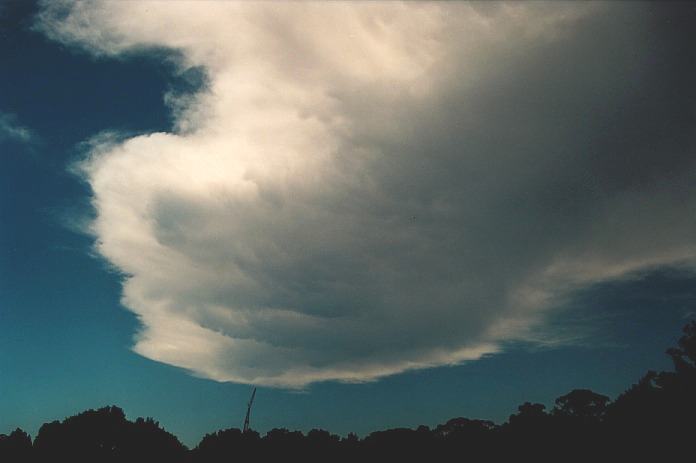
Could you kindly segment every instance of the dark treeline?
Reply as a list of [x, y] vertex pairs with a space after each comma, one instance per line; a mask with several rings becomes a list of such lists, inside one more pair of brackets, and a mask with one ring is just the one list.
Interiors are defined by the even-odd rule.
[[674, 363], [674, 371], [650, 372], [612, 402], [608, 397], [585, 389], [576, 389], [556, 399], [554, 408], [547, 410], [543, 404], [525, 402], [501, 426], [486, 420], [455, 418], [433, 428], [421, 425], [416, 429], [401, 428], [375, 432], [362, 439], [353, 434], [342, 438], [323, 430], [314, 429], [306, 434], [285, 429], [273, 429], [261, 437], [258, 432], [227, 429], [206, 435], [194, 449], [189, 450], [151, 418], [128, 421], [120, 408], [112, 407], [90, 410], [64, 420], [43, 424], [33, 442], [28, 434], [19, 429], [7, 435], [0, 435], [0, 462], [166, 462], [299, 461], [446, 461], [450, 460], [505, 461], [522, 458], [534, 461], [696, 461], [696, 320], [686, 326], [677, 346], [666, 351]]

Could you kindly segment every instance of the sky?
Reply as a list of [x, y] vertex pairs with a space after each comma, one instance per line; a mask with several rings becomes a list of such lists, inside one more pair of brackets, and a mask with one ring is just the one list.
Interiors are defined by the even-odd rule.
[[241, 425], [251, 387], [259, 386], [251, 426], [263, 432], [275, 427], [305, 430], [320, 427], [342, 435], [400, 426], [435, 425], [456, 416], [504, 421], [524, 400], [548, 404], [571, 389], [583, 387], [614, 397], [648, 370], [670, 367], [663, 350], [675, 343], [681, 327], [696, 313], [696, 161], [696, 62], [693, 50], [696, 14], [694, 5], [645, 3], [193, 2], [9, 2], [0, 3], [0, 434], [20, 426], [35, 436], [40, 424], [88, 409], [116, 403], [131, 417], [152, 416], [191, 447], [207, 432]]

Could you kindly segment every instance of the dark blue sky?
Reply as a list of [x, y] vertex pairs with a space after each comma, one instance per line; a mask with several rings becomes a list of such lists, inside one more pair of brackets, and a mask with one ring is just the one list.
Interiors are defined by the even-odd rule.
[[[207, 432], [241, 424], [250, 386], [199, 379], [180, 369], [141, 357], [131, 350], [138, 323], [135, 315], [120, 305], [122, 276], [93, 252], [93, 238], [79, 232], [79, 225], [90, 218], [89, 187], [69, 170], [81, 152], [80, 143], [106, 129], [133, 134], [172, 130], [173, 119], [162, 98], [167, 90], [192, 91], [192, 75], [177, 75], [165, 52], [145, 52], [124, 58], [99, 58], [50, 40], [31, 29], [34, 6], [25, 2], [11, 2], [0, 9], [0, 112], [31, 132], [31, 139], [0, 138], [0, 413], [0, 434], [19, 426], [35, 435], [41, 423], [112, 403], [123, 407], [129, 417], [153, 416], [188, 445], [193, 445]], [[263, 432], [275, 426], [306, 430], [317, 426], [343, 435], [352, 430], [361, 434], [384, 427], [434, 425], [457, 415], [503, 421], [524, 400], [552, 404], [553, 399], [573, 388], [586, 387], [614, 397], [648, 370], [670, 367], [664, 350], [674, 343], [687, 319], [696, 309], [696, 279], [685, 270], [659, 269], [623, 281], [592, 286], [575, 294], [570, 305], [553, 315], [548, 325], [564, 332], [584, 334], [581, 343], [545, 348], [519, 342], [506, 345], [505, 352], [462, 365], [406, 372], [364, 384], [316, 383], [299, 392], [263, 387], [258, 392], [252, 420], [253, 427]]]

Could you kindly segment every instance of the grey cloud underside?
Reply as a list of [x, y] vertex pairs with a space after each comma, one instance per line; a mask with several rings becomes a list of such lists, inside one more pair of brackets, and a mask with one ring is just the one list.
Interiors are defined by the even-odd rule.
[[[328, 127], [335, 145], [322, 151], [322, 139], [316, 140], [317, 159], [279, 173], [248, 165], [242, 177], [253, 194], [230, 191], [224, 183], [196, 190], [175, 187], [196, 177], [176, 169], [176, 180], [145, 192], [147, 206], [137, 223], [147, 223], [148, 239], [168, 257], [160, 264], [157, 257], [134, 264], [110, 246], [126, 246], [129, 241], [113, 241], [100, 219], [94, 228], [102, 254], [129, 275], [123, 301], [145, 324], [135, 349], [142, 354], [215, 379], [294, 387], [325, 379], [360, 381], [413, 368], [459, 362], [497, 351], [505, 340], [523, 339], [576, 288], [658, 265], [690, 264], [696, 254], [696, 130], [696, 65], [690, 45], [696, 39], [693, 8], [638, 4], [609, 4], [587, 14], [569, 15], [551, 33], [534, 35], [521, 26], [464, 53], [456, 41], [466, 36], [457, 20], [444, 25], [439, 36], [441, 52], [419, 79], [427, 81], [427, 91], [414, 95], [407, 87], [376, 81], [333, 80], [321, 88], [332, 103], [302, 116]], [[118, 163], [138, 144], [127, 142], [96, 155], [85, 174], [95, 190], [96, 213], [110, 217], [112, 198], [122, 191], [101, 179], [113, 171], [129, 177]], [[160, 149], [163, 166], [174, 164], [188, 134], [158, 142], [159, 137], [142, 141], [146, 147]], [[495, 24], [501, 14], [499, 6], [475, 12]], [[274, 63], [291, 75], [297, 62], [278, 58]], [[276, 32], [294, 40], [292, 26]], [[461, 5], [453, 5], [453, 14], [468, 14]], [[332, 126], [332, 116], [350, 123]]]

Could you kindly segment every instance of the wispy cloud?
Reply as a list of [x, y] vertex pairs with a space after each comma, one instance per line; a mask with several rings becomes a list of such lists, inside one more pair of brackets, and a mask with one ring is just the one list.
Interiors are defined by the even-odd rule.
[[570, 297], [575, 289], [649, 267], [693, 260], [696, 256], [696, 193], [693, 128], [694, 70], [685, 51], [694, 40], [692, 29], [652, 24], [662, 14], [651, 4], [544, 3], [480, 4], [476, 3], [316, 2], [45, 2], [39, 24], [50, 37], [106, 56], [167, 46], [182, 52], [181, 68], [203, 66], [208, 74], [207, 84], [197, 95], [173, 103], [180, 131], [97, 141], [81, 170], [92, 188], [96, 218], [91, 225], [100, 254], [124, 273], [123, 302], [143, 323], [134, 349], [142, 355], [218, 380], [296, 387], [320, 380], [364, 381], [405, 370], [461, 362], [499, 351], [506, 340], [534, 339], [546, 313]]
[[19, 124], [17, 117], [13, 114], [0, 111], [0, 142], [9, 140], [10, 141], [28, 143], [34, 140], [35, 136], [32, 131], [28, 128]]

